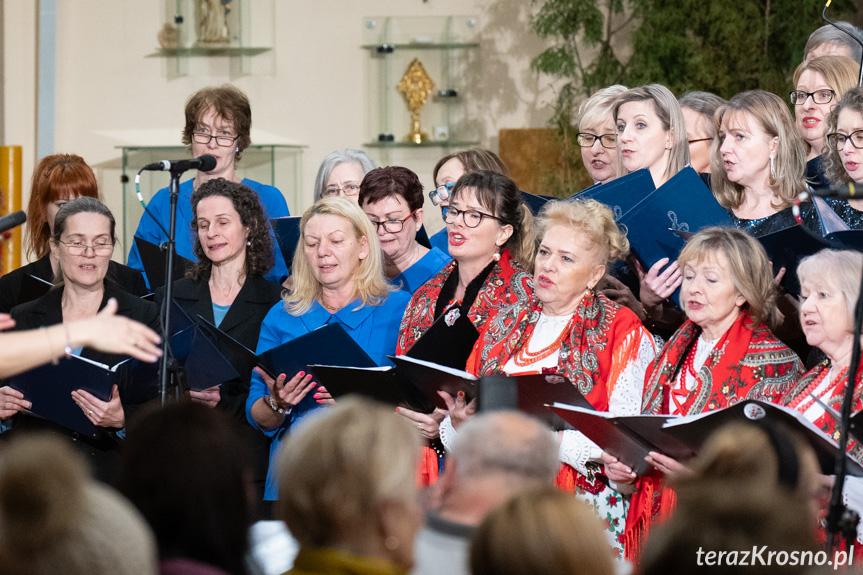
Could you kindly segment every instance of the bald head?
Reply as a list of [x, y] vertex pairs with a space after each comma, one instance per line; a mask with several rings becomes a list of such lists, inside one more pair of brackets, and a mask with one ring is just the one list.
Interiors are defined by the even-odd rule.
[[456, 479], [461, 480], [499, 475], [515, 483], [534, 482], [551, 485], [558, 471], [557, 444], [549, 428], [539, 421], [517, 412], [497, 411], [477, 415], [461, 426], [451, 449], [450, 457], [456, 461]]

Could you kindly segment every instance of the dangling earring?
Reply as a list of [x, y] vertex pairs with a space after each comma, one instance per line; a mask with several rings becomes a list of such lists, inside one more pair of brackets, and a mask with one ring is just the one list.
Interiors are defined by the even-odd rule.
[[495, 262], [498, 262], [500, 259], [500, 253], [496, 251], [493, 255], [492, 258]]
[[770, 156], [770, 172], [771, 178], [775, 178], [775, 161], [774, 156]]

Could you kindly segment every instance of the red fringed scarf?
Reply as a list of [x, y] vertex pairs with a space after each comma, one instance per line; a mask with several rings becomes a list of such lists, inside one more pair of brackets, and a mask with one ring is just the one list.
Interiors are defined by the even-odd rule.
[[[748, 312], [744, 310], [716, 345], [696, 377], [696, 385], [681, 406], [684, 415], [725, 408], [745, 399], [757, 399], [777, 403], [802, 373], [802, 366], [797, 355], [776, 338], [764, 324], [748, 328], [751, 322]], [[701, 333], [701, 329], [688, 319], [670, 339], [661, 353], [649, 367], [646, 376], [642, 412], [657, 414], [668, 413], [670, 390], [674, 387], [677, 374]], [[624, 540], [627, 559], [638, 562], [651, 525], [667, 517], [674, 508], [675, 495], [671, 489], [664, 488], [660, 479], [648, 476], [640, 478], [630, 504]]]

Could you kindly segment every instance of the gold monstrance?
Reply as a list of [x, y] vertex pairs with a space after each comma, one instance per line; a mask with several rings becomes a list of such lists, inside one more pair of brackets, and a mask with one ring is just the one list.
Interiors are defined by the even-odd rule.
[[410, 63], [397, 85], [397, 89], [403, 97], [411, 116], [411, 131], [407, 135], [405, 139], [416, 144], [421, 144], [429, 139], [428, 134], [420, 130], [420, 110], [426, 102], [434, 87], [434, 83], [419, 60], [415, 58]]

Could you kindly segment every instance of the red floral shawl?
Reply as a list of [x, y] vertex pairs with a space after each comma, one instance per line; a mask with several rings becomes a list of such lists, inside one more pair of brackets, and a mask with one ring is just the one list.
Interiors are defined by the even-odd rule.
[[[518, 302], [529, 300], [533, 295], [533, 282], [532, 275], [525, 271], [511, 256], [509, 250], [502, 250], [499, 262], [493, 268], [468, 313], [468, 317], [480, 332], [487, 321], [501, 309]], [[445, 267], [415, 292], [403, 316], [395, 355], [402, 355], [408, 351], [416, 341], [434, 323], [434, 312], [438, 297], [445, 282], [457, 264], [455, 260]]]
[[[824, 361], [803, 376], [797, 383], [790, 387], [782, 400], [782, 404], [787, 406], [800, 396], [811, 392], [806, 388], [817, 379], [824, 376], [830, 367], [829, 359]], [[813, 423], [838, 443], [840, 432], [835, 418], [825, 410], [824, 414]], [[830, 398], [822, 401], [838, 413], [841, 413], [842, 404], [848, 376], [846, 372], [839, 386], [833, 389], [833, 393]], [[854, 393], [854, 398], [852, 406], [852, 414], [863, 409], [863, 370], [858, 375]], [[853, 441], [849, 441], [848, 453], [863, 465], [863, 447]]]
[[[804, 371], [797, 355], [776, 338], [764, 323], [750, 328], [751, 319], [745, 309], [717, 344], [698, 374], [696, 387], [683, 404], [683, 410], [687, 415], [729, 407], [745, 399], [756, 399], [780, 403], [783, 396]], [[672, 388], [676, 375], [702, 330], [688, 319], [675, 333], [648, 369], [646, 377], [642, 413], [667, 413], [668, 399], [664, 390]], [[626, 521], [625, 550], [627, 559], [637, 561], [651, 524], [667, 516], [674, 507], [674, 493], [669, 489], [662, 489], [660, 480], [650, 476], [639, 478]]]

